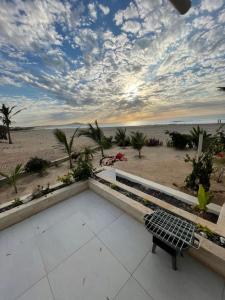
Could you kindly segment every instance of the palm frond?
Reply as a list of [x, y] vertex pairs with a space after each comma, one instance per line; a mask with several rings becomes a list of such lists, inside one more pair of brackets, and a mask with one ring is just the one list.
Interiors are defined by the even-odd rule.
[[69, 147], [65, 133], [61, 130], [59, 129], [55, 129], [54, 132], [54, 134], [56, 138], [59, 142], [65, 146], [67, 153], [69, 153]]
[[74, 133], [70, 140], [69, 145], [69, 149], [71, 153], [72, 150], [73, 142], [77, 132], [78, 132], [79, 128], [77, 128]]

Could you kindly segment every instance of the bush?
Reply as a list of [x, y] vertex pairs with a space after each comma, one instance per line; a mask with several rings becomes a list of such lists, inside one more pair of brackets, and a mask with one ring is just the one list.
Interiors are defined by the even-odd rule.
[[141, 151], [144, 146], [146, 142], [146, 137], [142, 132], [138, 132], [138, 131], [136, 132], [132, 132], [131, 139], [131, 144], [134, 149], [138, 150], [138, 155], [140, 159], [141, 157]]
[[73, 173], [72, 174], [75, 180], [75, 181], [86, 180], [93, 175], [93, 168], [91, 162], [89, 161], [84, 160], [80, 159], [78, 162], [78, 163], [77, 167], [73, 169]]
[[105, 149], [110, 149], [112, 147], [112, 143], [113, 137], [112, 136], [108, 137], [105, 137], [105, 135], [102, 139], [101, 144], [104, 150]]
[[162, 146], [163, 144], [163, 142], [158, 139], [154, 138], [151, 138], [146, 141], [146, 146], [152, 147], [157, 146]]
[[34, 157], [30, 159], [25, 166], [25, 171], [28, 173], [38, 173], [42, 174], [50, 164], [50, 162], [41, 158], [35, 157]]
[[195, 191], [198, 191], [200, 183], [203, 187], [204, 187], [205, 191], [209, 191], [210, 187], [210, 179], [213, 169], [213, 158], [211, 153], [209, 152], [204, 152], [206, 153], [202, 153], [198, 160], [195, 158], [191, 159], [189, 155], [186, 155], [185, 162], [191, 162], [193, 167], [191, 174], [186, 177], [185, 182], [187, 187]]
[[192, 143], [191, 136], [187, 134], [182, 134], [178, 132], [175, 131], [173, 132], [166, 131], [166, 135], [167, 134], [170, 136], [171, 140], [171, 146], [177, 149], [182, 150], [186, 149], [187, 147], [191, 148], [193, 147]]
[[58, 176], [57, 180], [60, 182], [62, 182], [64, 184], [68, 185], [72, 183], [73, 183], [72, 174], [70, 173], [68, 173], [62, 176]]
[[203, 134], [203, 148], [202, 146], [203, 151], [207, 151], [208, 148], [211, 142], [211, 134], [207, 133], [205, 130], [201, 129], [199, 125], [195, 128], [194, 126], [190, 132], [190, 135], [193, 146], [197, 149], [198, 148], [199, 136], [201, 134]]
[[0, 139], [5, 140], [7, 140], [7, 131], [5, 126], [0, 125]]
[[118, 128], [117, 130], [116, 128], [115, 138], [116, 144], [120, 147], [126, 147], [131, 145], [130, 139], [127, 135], [126, 137], [126, 128]]

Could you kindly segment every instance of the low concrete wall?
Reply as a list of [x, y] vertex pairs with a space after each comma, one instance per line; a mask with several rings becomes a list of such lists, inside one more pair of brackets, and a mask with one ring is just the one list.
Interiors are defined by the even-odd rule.
[[144, 222], [143, 218], [145, 214], [149, 213], [150, 215], [153, 211], [149, 208], [148, 208], [137, 202], [129, 198], [101, 183], [95, 180], [91, 179], [89, 179], [89, 188], [119, 208], [123, 210], [128, 214], [132, 216], [137, 220], [142, 223]]
[[[125, 196], [118, 192], [105, 185], [100, 183], [97, 181], [91, 179], [89, 182], [89, 187], [101, 196], [108, 200], [121, 209], [135, 218], [138, 222], [144, 223], [143, 216], [147, 213], [152, 213], [152, 210], [135, 201], [130, 198]], [[188, 252], [189, 254], [212, 270], [220, 275], [225, 279], [225, 249], [198, 235], [196, 236], [201, 240], [200, 249], [190, 248]]]
[[[198, 202], [196, 197], [187, 194], [169, 187], [157, 183], [140, 177], [126, 172], [118, 169], [114, 169], [115, 173], [122, 178], [130, 180], [134, 182], [139, 183], [145, 186], [146, 187], [152, 188], [156, 190], [167, 194], [176, 198], [181, 201], [191, 205], [196, 205]], [[208, 211], [218, 215], [220, 214], [221, 206], [218, 205], [211, 202], [208, 206]]]
[[198, 249], [190, 248], [188, 252], [193, 257], [208, 267], [213, 271], [217, 273], [223, 277], [225, 280], [225, 249], [206, 239], [202, 237], [198, 236], [201, 240], [201, 244], [200, 249]]
[[[108, 177], [103, 178], [103, 179], [109, 182], [110, 183], [114, 184], [123, 189], [134, 194], [134, 195], [138, 196], [155, 204], [162, 208], [172, 212], [173, 213], [184, 218], [193, 222], [196, 224], [201, 224], [202, 226], [206, 226], [211, 230], [216, 233], [221, 234], [222, 233], [217, 232], [217, 224], [215, 224], [184, 210], [166, 202], [136, 189], [114, 180], [109, 177]], [[102, 178], [102, 176], [100, 175], [102, 174], [97, 174], [98, 177]]]
[[75, 195], [80, 193], [88, 188], [88, 181], [81, 181], [83, 182], [78, 182], [63, 188], [55, 191], [49, 194], [38, 199], [33, 200], [27, 203], [1, 213], [0, 216], [0, 230], [1, 230], [19, 222], [33, 215], [58, 203]]

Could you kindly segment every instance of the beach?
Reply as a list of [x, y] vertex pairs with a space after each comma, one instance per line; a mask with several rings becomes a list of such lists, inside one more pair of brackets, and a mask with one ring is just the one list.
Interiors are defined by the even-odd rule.
[[[133, 131], [141, 131], [149, 138], [154, 137], [163, 141], [164, 145], [159, 147], [144, 147], [142, 153], [144, 158], [140, 159], [137, 156], [137, 151], [130, 147], [124, 149], [116, 146], [104, 152], [112, 156], [119, 152], [124, 153], [128, 160], [116, 163], [115, 167], [142, 177], [176, 189], [186, 191], [184, 181], [187, 175], [190, 174], [192, 168], [190, 164], [184, 162], [184, 158], [187, 152], [190, 156], [194, 156], [196, 152], [192, 150], [179, 151], [172, 148], [167, 148], [166, 143], [169, 137], [165, 133], [166, 130], [173, 131], [178, 131], [182, 133], [187, 133], [192, 129], [193, 125], [175, 124], [177, 125], [155, 125], [126, 127], [128, 136]], [[32, 157], [37, 156], [51, 161], [66, 156], [62, 146], [58, 144], [53, 134], [53, 129], [34, 129], [30, 130], [12, 131], [13, 144], [11, 146], [6, 142], [0, 142], [0, 171], [7, 172], [19, 163], [25, 164]], [[66, 162], [57, 167], [49, 168], [47, 175], [41, 177], [35, 174], [24, 178], [19, 179], [18, 184], [20, 195], [30, 194], [37, 185], [53, 184], [57, 182], [58, 176], [62, 176], [68, 172], [68, 163]], [[225, 202], [225, 192], [224, 183], [217, 184], [212, 177], [212, 190], [216, 192], [216, 197], [213, 201], [219, 204]], [[16, 197], [11, 187], [5, 185], [0, 188], [0, 203], [6, 202]], [[95, 146], [94, 142], [88, 138], [84, 137], [76, 137], [74, 141], [74, 150], [79, 151], [86, 146]], [[201, 125], [207, 132], [214, 133], [219, 126], [218, 124]], [[109, 127], [103, 129], [106, 136], [114, 136], [116, 128]], [[99, 168], [100, 152], [94, 155], [94, 166]], [[74, 133], [74, 128], [64, 129], [68, 137]]]

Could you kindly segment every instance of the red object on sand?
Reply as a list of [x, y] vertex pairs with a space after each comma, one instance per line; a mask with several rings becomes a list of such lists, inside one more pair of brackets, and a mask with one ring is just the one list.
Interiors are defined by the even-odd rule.
[[224, 152], [220, 152], [215, 155], [218, 157], [223, 158], [224, 156]]
[[126, 161], [127, 159], [125, 156], [125, 154], [118, 152], [120, 153], [117, 153], [115, 157], [117, 159], [115, 160]]

